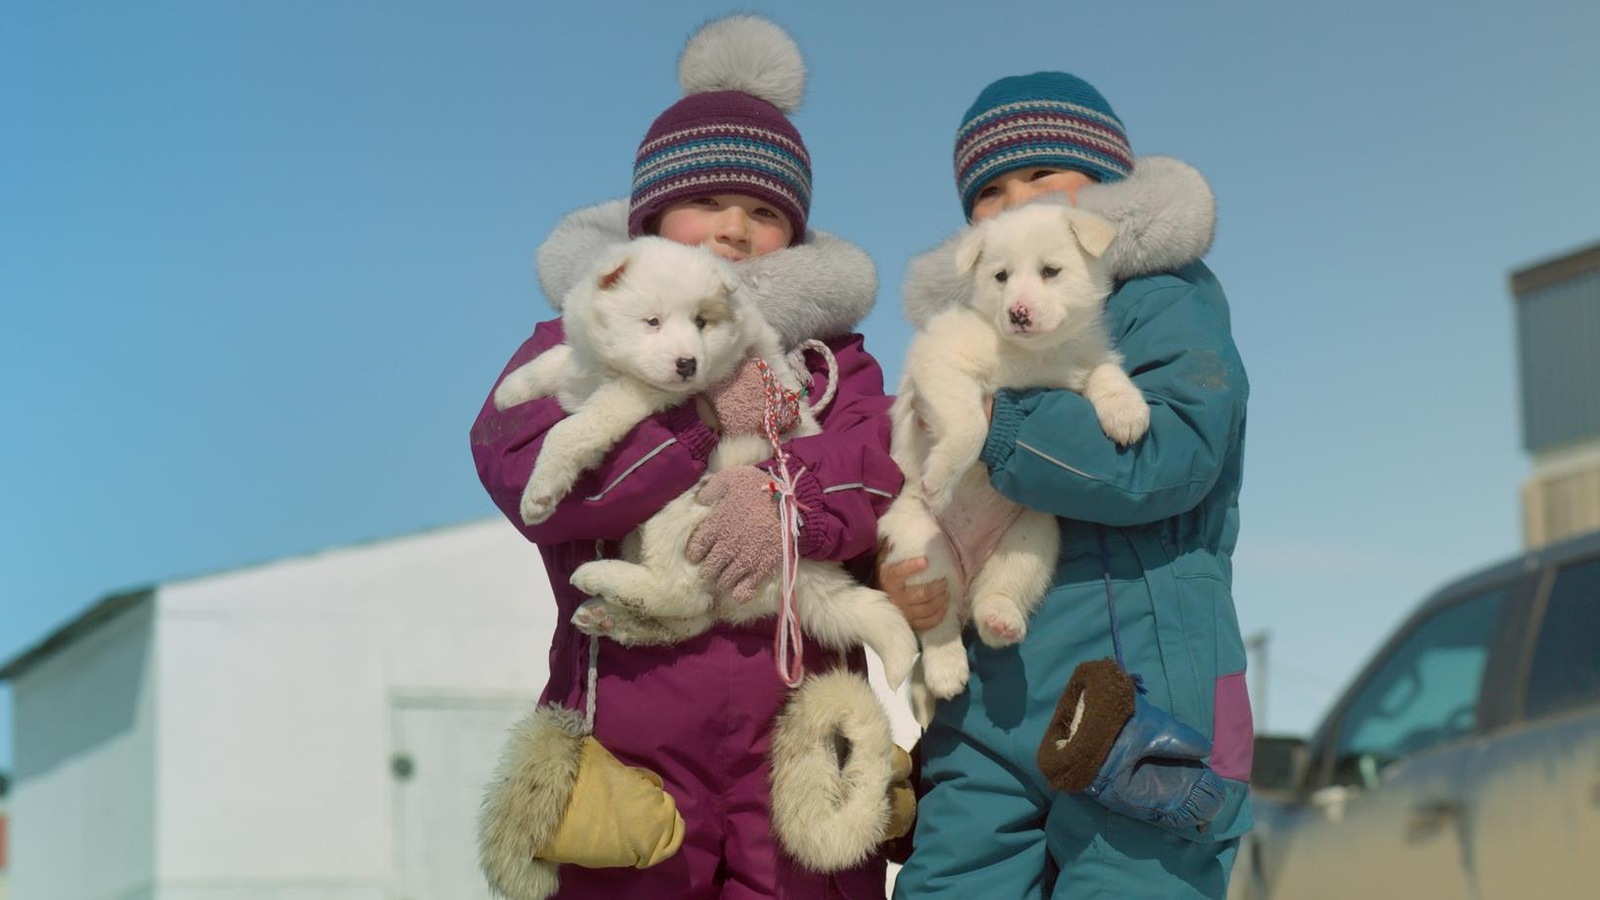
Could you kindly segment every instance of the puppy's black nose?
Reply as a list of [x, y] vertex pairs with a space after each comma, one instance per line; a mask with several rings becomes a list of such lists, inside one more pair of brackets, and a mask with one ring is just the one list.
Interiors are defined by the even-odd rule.
[[685, 379], [692, 378], [697, 370], [697, 361], [694, 357], [677, 358], [675, 364], [677, 373]]
[[1021, 327], [1027, 327], [1031, 322], [1031, 318], [1027, 309], [1020, 307], [1013, 307], [1008, 313], [1011, 324]]

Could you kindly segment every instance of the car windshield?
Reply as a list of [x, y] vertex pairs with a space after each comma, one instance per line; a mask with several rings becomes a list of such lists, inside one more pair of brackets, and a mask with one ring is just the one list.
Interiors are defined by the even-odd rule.
[[1501, 587], [1443, 608], [1416, 628], [1385, 660], [1357, 693], [1343, 717], [1336, 749], [1334, 783], [1371, 785], [1388, 765], [1434, 745], [1472, 732], [1476, 725], [1479, 696], [1490, 647], [1508, 590]]

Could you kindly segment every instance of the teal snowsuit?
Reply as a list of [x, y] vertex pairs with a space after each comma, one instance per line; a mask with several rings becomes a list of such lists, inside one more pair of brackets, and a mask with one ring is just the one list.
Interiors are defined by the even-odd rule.
[[[971, 673], [967, 692], [940, 704], [922, 740], [924, 789], [912, 856], [897, 880], [895, 898], [1223, 898], [1239, 835], [1251, 825], [1246, 799], [1252, 735], [1244, 673], [1246, 658], [1231, 595], [1231, 554], [1236, 541], [1248, 388], [1245, 372], [1231, 336], [1228, 307], [1220, 285], [1203, 263], [1193, 262], [1167, 273], [1123, 281], [1107, 301], [1106, 325], [1151, 408], [1151, 428], [1140, 442], [1121, 450], [1102, 431], [1088, 401], [1064, 390], [1001, 391], [995, 398], [992, 424], [982, 458], [999, 493], [1021, 504], [1058, 515], [1063, 545], [1054, 580], [1020, 644], [997, 651], [966, 634]], [[1210, 764], [1225, 780], [1229, 802], [1202, 842], [1191, 841], [1108, 811], [1089, 798], [1050, 791], [1035, 762], [1040, 740], [1068, 679], [1079, 662], [1114, 656], [1105, 573], [1114, 596], [1124, 663], [1149, 689], [1148, 699], [1214, 740]]]

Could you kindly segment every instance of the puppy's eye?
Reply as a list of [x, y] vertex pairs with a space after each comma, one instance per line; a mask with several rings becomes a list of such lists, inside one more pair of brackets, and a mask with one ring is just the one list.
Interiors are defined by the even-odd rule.
[[1045, 279], [1053, 278], [1060, 274], [1060, 268], [1053, 266], [1043, 266], [1040, 271], [1041, 276]]
[[660, 327], [660, 321], [658, 317], [650, 317], [644, 320], [647, 325], [651, 327]]
[[1009, 273], [1005, 270], [1001, 270], [994, 275], [994, 279], [999, 283], [1003, 284], [1006, 283], [1009, 277]]
[[697, 329], [703, 330], [707, 326], [707, 321], [704, 316], [697, 315], [694, 320]]

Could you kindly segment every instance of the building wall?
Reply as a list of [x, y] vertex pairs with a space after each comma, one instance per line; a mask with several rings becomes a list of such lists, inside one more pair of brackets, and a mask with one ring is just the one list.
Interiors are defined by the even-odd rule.
[[1518, 298], [1517, 311], [1524, 447], [1535, 454], [1564, 444], [1600, 438], [1600, 392], [1593, 388], [1600, 383], [1600, 272], [1593, 272], [1527, 292]]
[[1523, 444], [1533, 458], [1533, 470], [1523, 486], [1524, 543], [1531, 548], [1600, 528], [1600, 392], [1594, 389], [1600, 382], [1600, 248], [1598, 244], [1513, 273], [1511, 284], [1516, 306]]
[[[497, 519], [159, 586], [142, 602], [35, 664], [14, 680], [17, 743], [12, 827], [15, 895], [33, 900], [432, 900], [488, 900], [475, 860], [473, 824], [479, 797], [510, 722], [527, 711], [544, 683], [555, 609], [537, 552], [502, 520]], [[904, 703], [887, 697], [901, 742], [909, 746], [917, 733]]]
[[[535, 551], [501, 521], [495, 521], [352, 548], [164, 587], [158, 658], [165, 715], [159, 744], [160, 804], [159, 871], [163, 898], [315, 898], [319, 900], [368, 900], [405, 895], [392, 883], [404, 867], [396, 852], [395, 814], [400, 787], [390, 767], [396, 748], [396, 710], [404, 699], [423, 695], [473, 702], [502, 699], [506, 718], [530, 705], [545, 680], [545, 650], [555, 611]], [[503, 723], [488, 733], [482, 767], [491, 764]], [[475, 807], [475, 792], [460, 801]], [[470, 832], [459, 849], [470, 851]]]
[[1524, 535], [1527, 547], [1535, 548], [1600, 528], [1600, 438], [1580, 445], [1535, 455], [1534, 470], [1523, 486]]
[[132, 900], [149, 896], [155, 873], [155, 740], [158, 706], [152, 660], [153, 602], [144, 602], [127, 610], [17, 677], [12, 684], [14, 707], [14, 761], [10, 796], [9, 889], [14, 896], [31, 900]]

